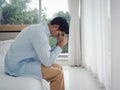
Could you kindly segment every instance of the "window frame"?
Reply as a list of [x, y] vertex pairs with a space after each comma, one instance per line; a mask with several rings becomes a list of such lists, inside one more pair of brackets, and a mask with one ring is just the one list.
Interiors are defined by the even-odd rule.
[[58, 57], [57, 61], [58, 60], [64, 60], [62, 61], [67, 60], [68, 60], [69, 54], [70, 53], [61, 53]]

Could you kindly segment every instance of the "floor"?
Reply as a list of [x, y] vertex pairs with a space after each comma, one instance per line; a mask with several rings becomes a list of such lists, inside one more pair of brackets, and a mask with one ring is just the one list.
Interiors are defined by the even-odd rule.
[[92, 74], [83, 68], [77, 67], [63, 66], [64, 71], [65, 85], [65, 90], [106, 90], [104, 88], [100, 88], [99, 84], [96, 78], [92, 76]]

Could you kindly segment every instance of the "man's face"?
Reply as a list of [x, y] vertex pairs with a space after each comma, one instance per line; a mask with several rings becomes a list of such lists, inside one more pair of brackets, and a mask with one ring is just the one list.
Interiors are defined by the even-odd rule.
[[51, 31], [51, 35], [54, 37], [59, 37], [61, 34], [62, 36], [66, 35], [64, 31], [63, 33], [60, 29], [59, 31], [59, 26], [58, 25], [54, 25]]
[[52, 32], [52, 36], [58, 38], [60, 36], [66, 36], [66, 33], [61, 31], [62, 30], [56, 30]]

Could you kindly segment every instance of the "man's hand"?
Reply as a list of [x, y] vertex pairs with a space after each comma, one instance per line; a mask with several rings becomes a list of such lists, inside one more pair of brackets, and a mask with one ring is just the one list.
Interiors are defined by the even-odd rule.
[[57, 68], [61, 70], [63, 70], [62, 65], [55, 63], [54, 64], [53, 62], [52, 67]]
[[61, 47], [62, 48], [66, 45], [68, 41], [67, 36], [65, 33], [59, 33], [58, 37], [57, 38], [57, 45]]

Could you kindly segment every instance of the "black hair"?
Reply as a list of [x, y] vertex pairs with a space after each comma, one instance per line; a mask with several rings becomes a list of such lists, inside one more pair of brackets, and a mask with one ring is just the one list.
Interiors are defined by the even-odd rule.
[[55, 24], [59, 25], [59, 30], [60, 30], [66, 33], [67, 34], [69, 34], [69, 25], [66, 20], [62, 17], [55, 17], [50, 23], [51, 25]]

